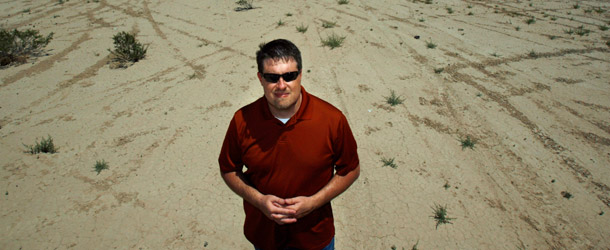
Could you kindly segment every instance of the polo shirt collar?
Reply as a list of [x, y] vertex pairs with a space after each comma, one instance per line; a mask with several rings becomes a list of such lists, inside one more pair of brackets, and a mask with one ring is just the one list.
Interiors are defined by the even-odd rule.
[[[309, 105], [310, 101], [310, 95], [308, 94], [303, 86], [301, 86], [302, 101], [298, 111], [289, 120], [307, 120], [311, 119], [312, 115], [312, 107]], [[263, 118], [267, 120], [276, 119], [270, 111], [268, 102], [265, 96], [263, 96], [261, 104], [264, 106], [261, 108], [263, 112]]]

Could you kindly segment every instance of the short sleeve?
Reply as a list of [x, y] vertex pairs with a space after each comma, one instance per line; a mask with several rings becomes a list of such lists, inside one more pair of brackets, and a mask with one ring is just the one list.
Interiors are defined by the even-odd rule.
[[355, 140], [346, 118], [342, 113], [341, 118], [338, 123], [337, 128], [336, 137], [333, 144], [333, 150], [335, 153], [335, 164], [336, 174], [344, 176], [356, 168], [359, 164], [359, 159], [357, 151], [357, 144]]
[[224, 140], [218, 160], [221, 172], [225, 173], [230, 172], [241, 170], [243, 165], [242, 158], [242, 154], [241, 150], [239, 146], [239, 138], [235, 118], [234, 116], [230, 123], [224, 139]]

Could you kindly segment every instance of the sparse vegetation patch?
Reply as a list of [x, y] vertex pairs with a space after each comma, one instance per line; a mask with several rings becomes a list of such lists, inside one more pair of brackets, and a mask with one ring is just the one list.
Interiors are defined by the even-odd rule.
[[22, 31], [15, 29], [11, 31], [3, 29], [0, 29], [0, 66], [6, 66], [15, 63], [26, 63], [28, 56], [37, 56], [41, 54], [43, 49], [51, 40], [53, 36], [52, 32], [44, 38], [37, 30], [29, 29]]
[[52, 154], [57, 152], [57, 148], [54, 145], [53, 140], [50, 135], [45, 139], [43, 137], [39, 143], [37, 140], [35, 145], [24, 145], [27, 150], [25, 151], [31, 154], [45, 153], [49, 153]]
[[460, 139], [460, 141], [462, 149], [468, 148], [473, 149], [476, 143], [477, 142], [469, 137], [471, 136], [467, 136], [466, 139]]
[[325, 28], [332, 28], [336, 26], [336, 22], [324, 21], [323, 20], [322, 27]]
[[431, 41], [427, 41], [426, 43], [426, 47], [430, 49], [433, 49], [437, 47], [437, 45]]
[[94, 167], [94, 171], [99, 175], [102, 170], [104, 170], [108, 169], [108, 165], [106, 161], [104, 160], [97, 160]]
[[447, 210], [446, 205], [444, 206], [440, 206], [442, 205], [435, 204], [435, 207], [433, 207], [433, 212], [434, 212], [433, 216], [431, 216], [436, 222], [436, 230], [440, 224], [454, 224], [450, 221], [456, 219], [447, 217]]
[[242, 11], [249, 10], [254, 8], [252, 4], [253, 2], [253, 0], [239, 0], [235, 3], [239, 6], [235, 8], [235, 11]]
[[326, 46], [331, 48], [332, 49], [336, 48], [337, 47], [341, 47], [342, 44], [346, 37], [337, 35], [334, 33], [323, 39], [321, 41], [323, 46]]
[[578, 27], [575, 31], [576, 34], [580, 36], [584, 36], [586, 35], [588, 36], [590, 32], [590, 30], [586, 29], [585, 29], [583, 25], [582, 25]]
[[297, 31], [301, 33], [305, 33], [308, 29], [308, 26], [304, 26], [302, 23], [301, 25], [296, 27]]
[[136, 40], [135, 36], [129, 33], [123, 31], [116, 34], [113, 37], [115, 49], [113, 50], [108, 49], [114, 57], [114, 60], [119, 63], [121, 67], [126, 67], [128, 63], [133, 63], [137, 62], [145, 57], [147, 50], [148, 46], [143, 45]]
[[383, 167], [388, 166], [395, 169], [397, 168], [397, 166], [394, 162], [394, 158], [386, 158], [384, 156], [381, 160], [383, 164]]
[[401, 97], [396, 95], [394, 90], [391, 90], [391, 92], [390, 96], [386, 97], [386, 102], [392, 106], [395, 106], [399, 104], [402, 104], [404, 100], [400, 98]]
[[337, 1], [339, 5], [344, 5], [349, 3], [349, 0], [339, 0]]

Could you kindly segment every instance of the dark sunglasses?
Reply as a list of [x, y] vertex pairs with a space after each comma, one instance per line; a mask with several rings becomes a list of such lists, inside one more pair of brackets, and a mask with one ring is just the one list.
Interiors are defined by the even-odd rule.
[[285, 82], [290, 82], [294, 80], [298, 77], [299, 73], [299, 71], [295, 71], [293, 72], [289, 72], [279, 75], [281, 74], [263, 73], [262, 75], [263, 77], [267, 82], [274, 83], [278, 82], [280, 77], [284, 79]]

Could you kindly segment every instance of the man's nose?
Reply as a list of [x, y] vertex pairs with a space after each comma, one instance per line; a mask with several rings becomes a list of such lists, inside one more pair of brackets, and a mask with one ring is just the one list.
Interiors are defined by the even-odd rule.
[[277, 84], [277, 88], [281, 89], [285, 89], [287, 87], [287, 83], [284, 81], [283, 77], [279, 77], [281, 78], [279, 79]]

